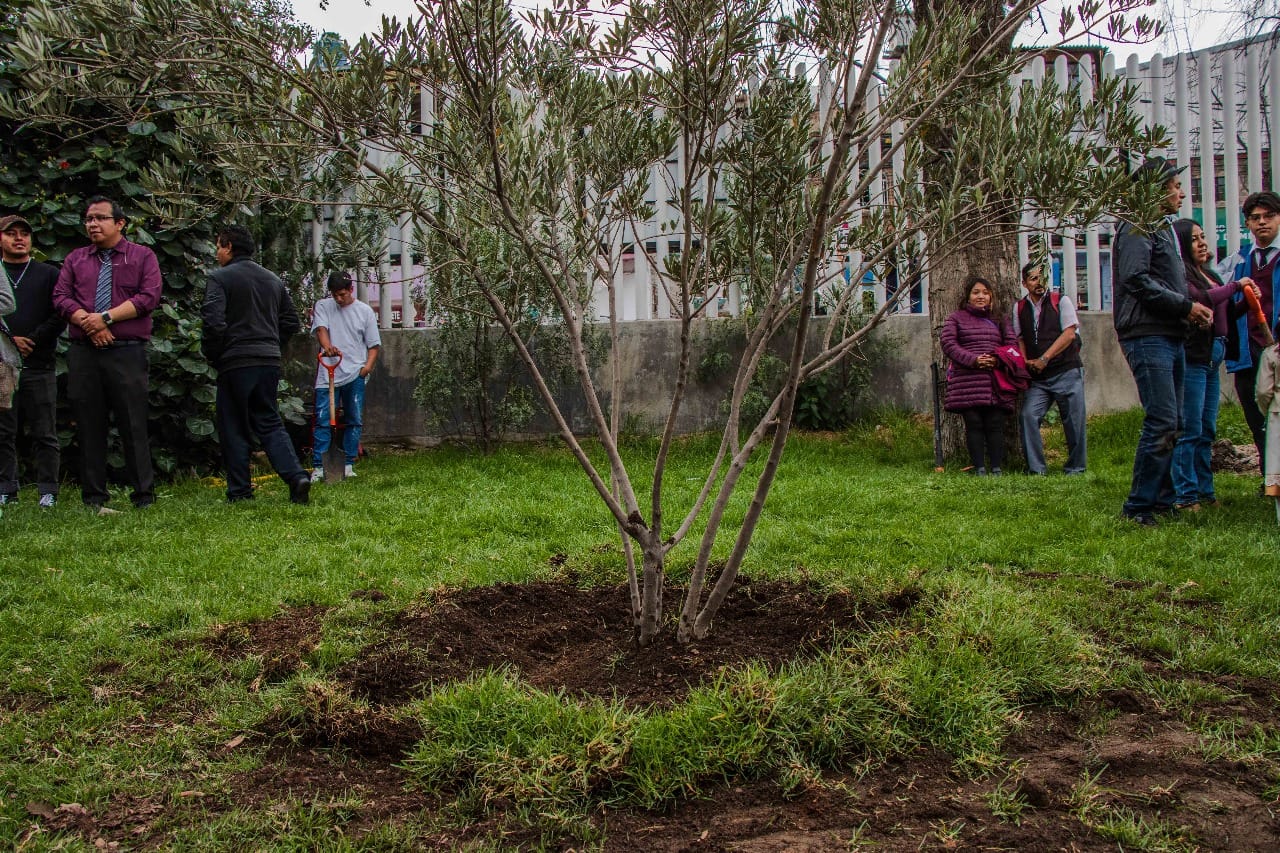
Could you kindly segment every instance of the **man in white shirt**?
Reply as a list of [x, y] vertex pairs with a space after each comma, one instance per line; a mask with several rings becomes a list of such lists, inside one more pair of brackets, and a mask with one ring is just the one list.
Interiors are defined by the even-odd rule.
[[[329, 296], [314, 305], [312, 328], [324, 356], [331, 358], [342, 357], [334, 374], [335, 404], [342, 410], [343, 445], [346, 477], [355, 476], [353, 467], [359, 452], [363, 418], [365, 383], [377, 360], [381, 344], [376, 315], [370, 306], [354, 298], [351, 276], [344, 272], [333, 272], [328, 277]], [[323, 480], [323, 456], [329, 449], [332, 437], [329, 407], [329, 373], [326, 367], [318, 365], [316, 377], [315, 417], [313, 435], [313, 483]]]
[[[1280, 289], [1280, 247], [1276, 241], [1280, 225], [1280, 195], [1270, 191], [1251, 193], [1242, 204], [1242, 213], [1253, 241], [1242, 240], [1240, 249], [1217, 265], [1217, 271], [1225, 282], [1252, 279], [1258, 290], [1268, 329], [1273, 329], [1280, 318], [1280, 299], [1276, 298]], [[1251, 328], [1246, 314], [1241, 305], [1243, 294], [1232, 297], [1238, 307], [1232, 312], [1233, 322], [1229, 322], [1225, 362], [1228, 373], [1232, 374], [1239, 401], [1259, 454], [1260, 469], [1265, 469], [1265, 414], [1257, 407], [1254, 397], [1255, 384], [1262, 353], [1266, 345], [1266, 335], [1261, 327]]]
[[1013, 329], [1033, 380], [1023, 400], [1020, 423], [1028, 469], [1031, 474], [1041, 475], [1047, 472], [1040, 423], [1052, 404], [1057, 403], [1065, 434], [1068, 451], [1064, 474], [1077, 474], [1085, 472], [1087, 459], [1085, 394], [1078, 332], [1079, 322], [1075, 307], [1069, 296], [1049, 293], [1039, 263], [1029, 263], [1022, 270], [1022, 281], [1028, 295], [1016, 303], [1012, 319]]

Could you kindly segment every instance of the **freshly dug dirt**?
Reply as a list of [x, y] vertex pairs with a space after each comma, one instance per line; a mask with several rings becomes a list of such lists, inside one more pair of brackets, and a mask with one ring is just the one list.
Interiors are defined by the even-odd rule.
[[[1234, 724], [1242, 742], [1255, 724], [1274, 734], [1280, 685], [1262, 680], [1157, 672], [1210, 686], [1229, 698], [1196, 706], [1197, 723], [1145, 696], [1120, 690], [1070, 708], [1029, 707], [1005, 747], [1005, 764], [978, 778], [956, 774], [951, 757], [928, 749], [855, 773], [831, 774], [789, 799], [772, 780], [744, 782], [659, 811], [603, 810], [593, 817], [611, 851], [846, 851], [852, 849], [1092, 850], [1147, 849], [1256, 851], [1280, 849], [1275, 756], [1212, 755], [1196, 731], [1206, 721]], [[302, 803], [304, 808], [341, 810], [343, 835], [356, 840], [376, 827], [436, 814], [443, 805], [413, 787], [400, 763], [421, 732], [394, 714], [398, 706], [436, 685], [491, 667], [511, 666], [532, 685], [582, 695], [615, 695], [634, 706], [668, 705], [723, 667], [754, 658], [774, 667], [824, 648], [834, 635], [901, 616], [917, 603], [913, 593], [888, 601], [861, 602], [842, 594], [821, 595], [802, 585], [745, 582], [729, 597], [711, 640], [686, 649], [665, 642], [640, 650], [631, 643], [626, 588], [583, 590], [562, 582], [449, 591], [418, 609], [390, 617], [385, 636], [338, 673], [339, 686], [373, 706], [351, 714], [350, 724], [282, 737], [265, 732], [219, 745], [213, 750], [264, 749], [265, 763], [209, 793], [175, 779], [168, 798], [151, 802], [121, 795], [98, 805], [28, 803], [28, 812], [39, 832], [66, 830], [103, 849], [165, 849], [171, 828], [235, 810], [272, 814]], [[260, 655], [267, 678], [284, 679], [319, 641], [323, 610], [297, 607], [266, 621], [220, 628], [208, 643], [226, 659]], [[499, 807], [465, 831], [418, 838], [420, 849], [455, 849], [470, 843], [516, 849], [536, 847], [541, 839], [509, 821]]]

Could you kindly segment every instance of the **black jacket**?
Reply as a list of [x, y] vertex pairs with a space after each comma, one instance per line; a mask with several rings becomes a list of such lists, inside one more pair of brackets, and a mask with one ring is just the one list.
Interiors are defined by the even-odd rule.
[[55, 365], [55, 356], [58, 338], [66, 327], [66, 322], [53, 307], [52, 294], [59, 270], [47, 264], [33, 261], [27, 266], [4, 263], [11, 279], [19, 280], [15, 290], [16, 310], [4, 319], [12, 335], [30, 338], [34, 343], [33, 352], [24, 358], [24, 367], [31, 369], [52, 369]]
[[202, 351], [211, 364], [221, 372], [239, 367], [273, 365], [280, 363], [282, 342], [301, 330], [301, 324], [287, 289], [280, 279], [248, 257], [237, 257], [225, 266], [210, 272], [202, 311], [203, 323]]
[[1113, 275], [1113, 304], [1114, 326], [1119, 340], [1155, 335], [1184, 339], [1188, 328], [1186, 320], [1192, 306], [1176, 236], [1169, 224], [1163, 224], [1151, 234], [1135, 232], [1129, 223], [1122, 223], [1115, 235], [1112, 245]]

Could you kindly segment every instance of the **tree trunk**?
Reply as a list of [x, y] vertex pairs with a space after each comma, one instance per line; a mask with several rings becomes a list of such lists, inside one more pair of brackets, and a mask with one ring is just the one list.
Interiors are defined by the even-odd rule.
[[[991, 281], [995, 290], [994, 315], [1008, 316], [1021, 288], [1016, 236], [1011, 225], [997, 225], [974, 231], [972, 238], [947, 256], [945, 263], [934, 266], [930, 272], [929, 300], [933, 358], [938, 363], [945, 384], [946, 358], [941, 352], [940, 331], [947, 317], [961, 306], [966, 284], [972, 276], [981, 276]], [[964, 426], [959, 416], [943, 412], [942, 432], [944, 457], [951, 458], [964, 453]], [[1018, 445], [1014, 428], [1012, 444], [1007, 431], [1006, 442], [1010, 459], [1015, 459]]]
[[664, 579], [664, 560], [661, 543], [656, 543], [642, 548], [642, 597], [640, 622], [637, 631], [637, 644], [642, 647], [648, 646], [660, 632], [662, 624], [663, 591]]

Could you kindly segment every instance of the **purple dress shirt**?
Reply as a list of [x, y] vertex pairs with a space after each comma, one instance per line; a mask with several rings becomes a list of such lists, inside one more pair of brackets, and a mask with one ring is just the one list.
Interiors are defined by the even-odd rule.
[[[162, 289], [162, 279], [156, 255], [149, 248], [121, 239], [114, 248], [112, 275], [112, 308], [130, 300], [139, 312], [136, 318], [114, 322], [109, 329], [117, 340], [149, 340], [152, 329], [151, 313], [159, 306]], [[71, 251], [64, 261], [53, 292], [53, 304], [58, 313], [68, 321], [80, 308], [93, 313], [99, 271], [102, 264], [96, 246], [90, 245]], [[88, 337], [72, 322], [68, 331], [72, 340], [83, 340]]]

